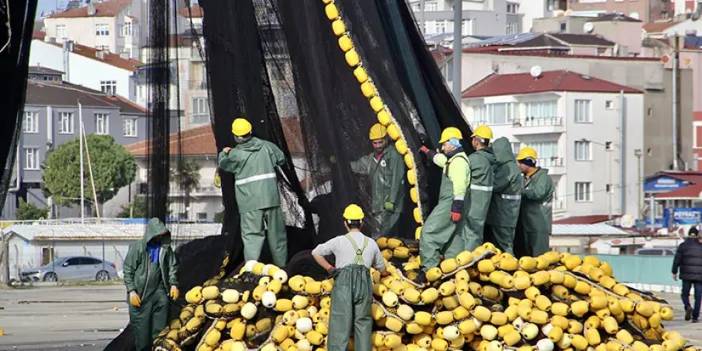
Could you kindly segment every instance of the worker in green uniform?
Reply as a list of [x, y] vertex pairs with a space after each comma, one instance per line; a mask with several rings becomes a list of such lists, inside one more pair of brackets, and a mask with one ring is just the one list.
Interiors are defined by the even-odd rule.
[[495, 162], [495, 158], [488, 146], [490, 141], [493, 137], [492, 130], [487, 125], [482, 125], [477, 127], [473, 133], [471, 142], [475, 151], [468, 156], [471, 176], [470, 181], [468, 203], [469, 209], [465, 224], [462, 231], [464, 244], [466, 250], [473, 250], [482, 244], [484, 239], [484, 227], [492, 196], [494, 177], [493, 165]]
[[554, 186], [551, 178], [548, 174], [548, 170], [538, 167], [536, 163], [538, 153], [533, 148], [525, 147], [518, 153], [517, 158], [518, 165], [525, 179], [525, 183], [521, 201], [519, 220], [519, 233], [515, 239], [515, 246], [514, 251], [517, 256], [538, 256], [549, 250], [549, 237], [551, 233], [552, 215], [552, 199]]
[[372, 193], [371, 206], [371, 214], [375, 231], [372, 236], [388, 235], [392, 233], [401, 215], [405, 197], [405, 166], [403, 158], [393, 147], [388, 147], [386, 127], [378, 123], [372, 126], [369, 131], [369, 137], [374, 151], [358, 160], [351, 162], [351, 167], [354, 173], [366, 175], [371, 178], [371, 189]]
[[[372, 291], [371, 266], [383, 275], [387, 275], [384, 260], [375, 241], [364, 235], [361, 231], [364, 214], [359, 205], [351, 204], [343, 212], [344, 223], [348, 233], [342, 236], [338, 236], [316, 247], [312, 252], [313, 257], [320, 266], [334, 276], [334, 285], [331, 295], [331, 305], [328, 334], [327, 347], [328, 351], [347, 351], [350, 333], [353, 328], [354, 344], [354, 350], [361, 351], [372, 351], [371, 340], [373, 321], [371, 317]], [[335, 266], [331, 265], [324, 256], [334, 255], [335, 261]]]
[[283, 152], [273, 143], [252, 136], [252, 126], [245, 118], [236, 118], [232, 124], [232, 131], [237, 145], [233, 148], [225, 147], [219, 154], [218, 158], [219, 168], [228, 172], [233, 173], [235, 181], [235, 195], [240, 216], [241, 235], [244, 247], [244, 260], [258, 260], [265, 241], [267, 241], [275, 266], [284, 267], [287, 260], [287, 239], [277, 180], [276, 168], [285, 164], [285, 158]]
[[442, 177], [438, 202], [424, 223], [419, 241], [419, 249], [422, 271], [417, 277], [416, 282], [420, 284], [426, 283], [425, 271], [438, 265], [442, 257], [455, 257], [463, 250], [464, 246], [461, 234], [468, 208], [465, 204], [470, 180], [470, 173], [469, 158], [465, 153], [461, 144], [462, 134], [457, 128], [449, 127], [442, 132], [439, 142], [441, 146], [441, 154], [422, 146], [420, 150], [438, 166], [442, 168]]
[[124, 281], [128, 292], [129, 314], [130, 321], [135, 341], [136, 351], [151, 350], [152, 341], [167, 324], [169, 308], [169, 297], [173, 300], [177, 299], [179, 295], [177, 276], [178, 267], [175, 255], [170, 246], [170, 232], [158, 218], [152, 218], [148, 223], [146, 231], [142, 239], [130, 245], [123, 265]]
[[503, 251], [513, 254], [513, 245], [516, 225], [519, 216], [521, 196], [524, 184], [524, 180], [515, 159], [510, 142], [505, 137], [496, 139], [491, 146], [495, 158], [493, 192], [486, 223], [489, 225], [491, 239], [495, 245]]

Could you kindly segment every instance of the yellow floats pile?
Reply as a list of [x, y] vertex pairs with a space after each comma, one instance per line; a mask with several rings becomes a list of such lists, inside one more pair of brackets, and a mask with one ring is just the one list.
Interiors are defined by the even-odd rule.
[[[673, 309], [663, 301], [631, 289], [615, 280], [611, 266], [593, 256], [580, 257], [566, 253], [548, 252], [538, 257], [515, 258], [489, 244], [441, 262], [441, 266], [427, 271], [428, 286], [417, 286], [411, 280], [419, 270], [419, 260], [414, 249], [407, 247], [401, 240], [380, 238], [378, 242], [391, 275], [384, 277], [372, 270], [374, 302], [371, 311], [375, 324], [372, 342], [375, 350], [410, 350], [547, 351], [665, 351], [694, 350], [678, 332], [664, 330], [663, 323], [673, 318]], [[245, 278], [253, 282], [248, 289], [226, 288], [223, 269], [218, 276], [187, 292], [185, 298], [188, 304], [155, 341], [156, 349], [173, 351], [188, 346], [198, 351], [281, 350], [325, 350], [331, 302], [332, 279], [319, 281], [303, 276], [288, 277], [285, 271], [273, 266], [251, 261], [246, 263], [234, 280]]]

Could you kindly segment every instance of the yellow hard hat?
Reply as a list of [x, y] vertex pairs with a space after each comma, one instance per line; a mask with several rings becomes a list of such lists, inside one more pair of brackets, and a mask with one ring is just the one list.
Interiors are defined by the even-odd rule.
[[453, 127], [448, 127], [443, 130], [440, 138], [439, 143], [442, 144], [453, 138], [461, 140], [463, 139], [461, 131], [457, 128]]
[[376, 140], [381, 139], [387, 136], [387, 130], [382, 124], [378, 123], [376, 123], [370, 128], [369, 133], [369, 139], [372, 140]]
[[479, 125], [474, 131], [471, 136], [474, 137], [479, 137], [483, 139], [487, 139], [489, 140], [493, 138], [493, 133], [490, 127], [486, 125]]
[[355, 204], [351, 204], [345, 208], [343, 215], [344, 219], [348, 221], [359, 221], [363, 219], [364, 215], [363, 211], [361, 207]]
[[527, 158], [531, 158], [535, 160], [537, 159], [537, 153], [535, 149], [530, 147], [524, 147], [519, 151], [517, 156], [516, 158], [519, 162], [519, 160], [523, 160]]
[[252, 127], [251, 123], [247, 120], [243, 118], [236, 118], [232, 123], [232, 133], [236, 136], [241, 137], [250, 134], [252, 131]]

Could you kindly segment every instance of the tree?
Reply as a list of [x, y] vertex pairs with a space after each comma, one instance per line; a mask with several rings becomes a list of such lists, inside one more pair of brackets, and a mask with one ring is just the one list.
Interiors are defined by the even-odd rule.
[[[119, 189], [129, 184], [135, 179], [136, 169], [136, 164], [132, 155], [122, 146], [116, 143], [111, 136], [91, 134], [87, 136], [87, 148], [84, 148], [84, 175], [85, 197], [90, 200], [94, 200], [87, 164], [87, 150], [89, 152], [98, 203], [103, 203], [115, 196]], [[80, 169], [79, 140], [75, 139], [60, 146], [55, 150], [49, 153], [43, 165], [42, 179], [46, 193], [53, 196], [55, 202], [60, 205], [72, 205], [80, 202]], [[91, 201], [94, 206], [95, 201]]]
[[117, 216], [119, 218], [146, 218], [148, 214], [147, 207], [146, 198], [143, 196], [138, 196], [130, 203], [122, 206], [121, 210]]
[[171, 177], [184, 193], [184, 205], [186, 212], [190, 205], [190, 193], [199, 186], [200, 176], [200, 166], [195, 160], [187, 159], [182, 159], [177, 162], [175, 169], [171, 168]]
[[19, 207], [17, 210], [16, 217], [19, 220], [34, 220], [43, 219], [47, 218], [48, 214], [48, 208], [40, 208], [32, 204], [27, 203], [25, 200], [20, 198], [20, 202]]

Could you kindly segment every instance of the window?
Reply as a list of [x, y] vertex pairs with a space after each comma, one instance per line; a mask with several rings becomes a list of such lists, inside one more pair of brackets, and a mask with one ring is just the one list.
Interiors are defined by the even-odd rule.
[[575, 202], [588, 202], [592, 201], [592, 193], [591, 182], [575, 182]]
[[519, 153], [521, 146], [520, 142], [513, 142], [511, 143], [512, 151], [515, 155]]
[[100, 113], [96, 113], [95, 116], [96, 134], [101, 135], [105, 135], [109, 134], [109, 116], [108, 114]]
[[592, 160], [591, 155], [591, 143], [588, 141], [576, 141], [575, 144], [575, 159], [578, 161], [588, 161]]
[[558, 143], [554, 141], [541, 141], [539, 142], [533, 142], [526, 145], [535, 149], [539, 158], [537, 162], [543, 166], [547, 166], [549, 167], [555, 164], [552, 162], [557, 162], [559, 158]]
[[591, 111], [591, 100], [575, 100], [575, 123], [588, 123], [592, 122]]
[[201, 213], [197, 213], [197, 220], [200, 221], [207, 221], [207, 213], [203, 212], [199, 212]]
[[122, 35], [126, 37], [132, 36], [132, 24], [131, 22], [127, 22], [123, 24], [122, 31]]
[[437, 21], [436, 24], [436, 32], [439, 33], [445, 33], [446, 31], [447, 21]]
[[208, 101], [206, 97], [195, 97], [192, 101], [192, 116], [191, 120], [192, 124], [205, 123], [209, 121], [209, 110]]
[[556, 119], [558, 114], [557, 111], [557, 103], [554, 99], [554, 101], [540, 101], [530, 102], [526, 103], [526, 120], [529, 121], [540, 119], [541, 120]]
[[57, 39], [62, 41], [67, 38], [65, 25], [56, 25], [56, 37]]
[[38, 160], [39, 153], [38, 148], [24, 148], [24, 154], [25, 158], [24, 169], [27, 170], [38, 170], [39, 168], [39, 158]]
[[517, 3], [512, 3], [508, 2], [507, 5], [507, 13], [515, 14], [517, 13], [519, 8], [519, 4]]
[[615, 107], [614, 101], [612, 100], [606, 100], [605, 103], [605, 108], [608, 109], [614, 109]]
[[477, 124], [484, 123], [492, 125], [509, 124], [514, 120], [516, 108], [514, 103], [496, 103], [492, 104], [487, 104], [476, 107], [473, 108], [474, 115], [473, 116], [473, 124]]
[[108, 36], [109, 34], [109, 28], [108, 24], [97, 24], [95, 25], [96, 31], [96, 36]]
[[64, 263], [63, 266], [67, 266], [78, 265], [80, 261], [79, 258], [69, 258], [71, 259], [67, 259]]
[[138, 136], [137, 125], [137, 119], [133, 118], [128, 118], [123, 120], [123, 136], [128, 137], [136, 137]]
[[567, 24], [565, 23], [560, 23], [560, 32], [566, 32], [567, 30]]
[[38, 133], [39, 125], [39, 116], [38, 112], [26, 111], [25, 114], [23, 124], [23, 131], [26, 133]]
[[426, 1], [424, 7], [425, 5], [425, 11], [437, 11], [438, 7], [437, 1]]
[[74, 134], [74, 114], [71, 112], [61, 112], [59, 115], [59, 134]]
[[101, 91], [106, 94], [112, 95], [116, 95], [116, 81], [112, 80], [108, 81], [100, 81]]

